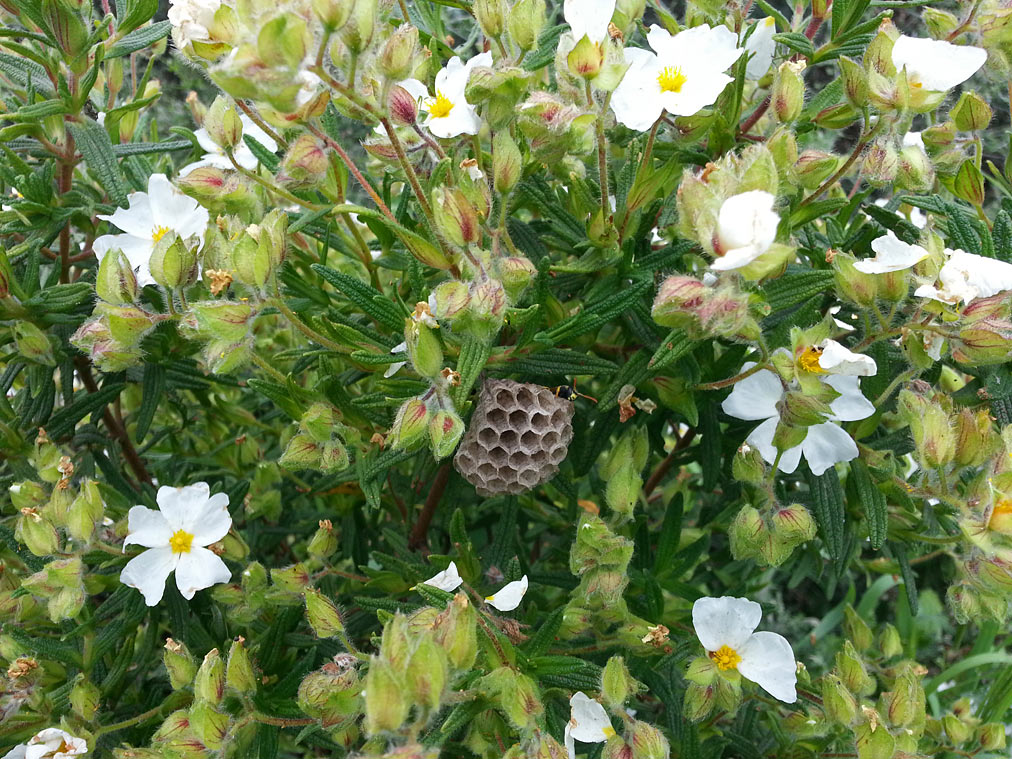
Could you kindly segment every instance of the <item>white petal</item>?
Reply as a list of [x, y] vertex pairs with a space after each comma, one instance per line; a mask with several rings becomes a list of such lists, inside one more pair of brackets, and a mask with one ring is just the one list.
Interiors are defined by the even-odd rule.
[[910, 268], [930, 255], [929, 251], [918, 245], [913, 245], [900, 241], [890, 229], [887, 234], [872, 241], [871, 246], [876, 254], [873, 258], [858, 261], [854, 264], [854, 268], [864, 273], [875, 274], [894, 272]]
[[225, 493], [217, 493], [207, 500], [200, 516], [193, 525], [193, 546], [207, 546], [224, 538], [232, 526], [232, 519], [228, 510], [229, 499]]
[[571, 724], [567, 722], [564, 731], [564, 743], [569, 759], [576, 759], [575, 744], [575, 740], [572, 735], [572, 729]]
[[419, 102], [420, 110], [428, 111], [425, 103], [429, 97], [429, 93], [427, 87], [421, 81], [412, 78], [400, 81], [398, 85], [404, 89]]
[[185, 195], [174, 187], [164, 174], [154, 174], [149, 178], [148, 193], [150, 198], [153, 227], [166, 227], [173, 230], [183, 239], [196, 235], [202, 244], [209, 217], [207, 210], [201, 207], [196, 200]]
[[208, 484], [203, 481], [186, 486], [175, 487], [167, 486], [160, 486], [156, 495], [156, 501], [160, 510], [173, 530], [183, 529], [189, 532], [194, 525], [198, 521], [207, 502], [210, 497], [210, 489]]
[[517, 608], [526, 593], [528, 589], [528, 578], [525, 574], [521, 580], [511, 582], [506, 585], [496, 593], [490, 596], [485, 599], [489, 604], [500, 611], [511, 611]]
[[835, 421], [854, 421], [866, 418], [875, 413], [875, 405], [862, 394], [858, 377], [842, 375], [831, 375], [821, 379], [841, 395], [829, 403], [832, 416]]
[[753, 190], [730, 197], [722, 205], [718, 216], [717, 235], [721, 248], [726, 251], [751, 246], [758, 248], [760, 253], [767, 251], [775, 240], [780, 217], [773, 209], [775, 198], [771, 193], [760, 190]]
[[759, 632], [752, 635], [738, 652], [742, 659], [738, 666], [738, 671], [746, 678], [758, 684], [772, 696], [786, 703], [794, 703], [797, 699], [796, 689], [797, 667], [790, 643], [781, 635], [770, 632]]
[[605, 742], [614, 732], [610, 720], [604, 707], [598, 702], [590, 698], [584, 692], [577, 692], [570, 698], [571, 714], [569, 725], [569, 731], [572, 737], [583, 742]]
[[394, 362], [389, 365], [384, 373], [384, 378], [388, 378], [392, 376], [403, 367], [406, 365], [406, 362]]
[[901, 141], [903, 147], [908, 147], [913, 146], [920, 147], [922, 150], [925, 149], [925, 144], [923, 139], [922, 132], [913, 132], [911, 131], [904, 134]]
[[693, 626], [700, 642], [707, 651], [716, 651], [725, 645], [740, 653], [743, 647], [761, 620], [762, 612], [760, 605], [748, 599], [724, 596], [719, 598], [704, 597], [695, 601], [692, 610]]
[[749, 245], [740, 248], [736, 248], [728, 250], [721, 256], [715, 259], [710, 265], [710, 269], [717, 271], [732, 271], [745, 267], [760, 257], [766, 251], [755, 245]]
[[638, 131], [648, 131], [665, 110], [659, 97], [660, 89], [657, 79], [659, 65], [657, 56], [649, 51], [638, 48], [628, 48], [624, 51], [625, 59], [629, 66], [611, 98], [611, 107], [618, 122], [631, 129]]
[[563, 15], [572, 30], [575, 41], [579, 42], [585, 35], [593, 42], [602, 42], [608, 35], [608, 26], [615, 11], [616, 0], [564, 0]]
[[[989, 297], [1012, 289], [1012, 264], [995, 259], [968, 253], [961, 250], [950, 251], [948, 260], [940, 272], [939, 277], [945, 290], [958, 291], [958, 286], [965, 284], [977, 292], [976, 297]], [[968, 303], [971, 298], [964, 298]]]
[[28, 741], [24, 755], [26, 759], [65, 759], [87, 753], [87, 744], [85, 740], [74, 736], [59, 728], [46, 728], [39, 732]]
[[746, 66], [746, 78], [754, 80], [759, 79], [769, 71], [776, 48], [776, 43], [772, 37], [776, 32], [775, 19], [771, 17], [765, 17], [757, 22], [754, 30], [745, 43], [745, 52], [752, 54]]
[[243, 134], [251, 137], [266, 148], [272, 153], [277, 151], [278, 145], [274, 139], [258, 125], [246, 114], [241, 114], [240, 118], [243, 128]]
[[[776, 406], [784, 394], [782, 382], [774, 372], [763, 369], [734, 384], [731, 394], [721, 404], [722, 410], [730, 416], [745, 420], [754, 420], [767, 419], [780, 416]], [[755, 366], [755, 362], [748, 362], [743, 365], [743, 371]]]
[[231, 573], [220, 557], [206, 548], [194, 546], [189, 552], [181, 554], [176, 569], [176, 584], [181, 594], [188, 600], [192, 599], [196, 591], [204, 589], [220, 583], [227, 583], [231, 577]]
[[[27, 745], [21, 744], [14, 747], [4, 755], [2, 759], [27, 759]], [[575, 759], [575, 754], [571, 754], [571, 759]]]
[[838, 463], [849, 461], [857, 457], [859, 452], [856, 444], [850, 436], [843, 429], [833, 422], [828, 422], [810, 426], [805, 437], [800, 446], [813, 473], [817, 476], [821, 475], [828, 469]]
[[135, 544], [150, 548], [168, 546], [170, 537], [174, 532], [161, 512], [138, 505], [131, 508], [128, 515], [128, 534], [123, 543], [124, 548], [128, 545]]
[[448, 592], [453, 592], [461, 585], [463, 581], [459, 574], [458, 569], [455, 563], [451, 561], [447, 568], [427, 580], [425, 580], [423, 584], [429, 585]]
[[206, 153], [217, 154], [223, 154], [223, 149], [213, 140], [208, 132], [205, 128], [200, 128], [194, 132], [194, 136], [200, 146]]
[[918, 38], [902, 35], [893, 43], [892, 60], [897, 69], [906, 68], [910, 83], [931, 91], [945, 91], [967, 80], [983, 66], [987, 59], [987, 51], [981, 48], [971, 46], [955, 45], [946, 41]]
[[97, 238], [93, 244], [93, 250], [100, 262], [110, 250], [121, 250], [124, 254], [136, 274], [138, 283], [142, 287], [149, 284], [155, 284], [150, 272], [149, 264], [154, 245], [153, 239], [147, 238], [141, 238], [128, 233], [119, 235], [104, 235]]
[[129, 587], [136, 588], [143, 594], [147, 606], [156, 606], [163, 596], [165, 584], [169, 574], [176, 568], [178, 556], [166, 545], [164, 548], [151, 548], [130, 560], [121, 572], [120, 581]]
[[818, 362], [820, 367], [831, 374], [851, 376], [874, 376], [877, 372], [877, 365], [873, 358], [867, 355], [854, 353], [835, 340], [827, 339], [821, 345], [822, 351]]
[[137, 237], [150, 239], [155, 225], [149, 194], [142, 192], [132, 192], [127, 197], [129, 205], [127, 209], [118, 208], [110, 215], [98, 215], [99, 219], [109, 221], [122, 231]]
[[731, 77], [719, 71], [706, 71], [693, 72], [679, 92], [662, 92], [660, 97], [665, 110], [676, 116], [689, 116], [694, 115], [704, 108], [713, 104], [729, 83], [733, 81]]

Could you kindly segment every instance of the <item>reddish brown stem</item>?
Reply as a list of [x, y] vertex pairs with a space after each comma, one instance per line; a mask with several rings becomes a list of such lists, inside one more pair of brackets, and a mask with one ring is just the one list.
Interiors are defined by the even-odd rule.
[[438, 470], [432, 484], [422, 510], [410, 534], [409, 543], [410, 548], [420, 548], [427, 545], [427, 536], [434, 514], [448, 482], [450, 471], [450, 463], [445, 463]]
[[652, 492], [661, 482], [667, 474], [673, 464], [676, 455], [690, 445], [696, 434], [696, 430], [690, 428], [676, 443], [670, 452], [651, 474], [644, 486], [643, 492], [645, 497], [649, 497]]
[[362, 174], [346, 152], [336, 141], [313, 125], [307, 125], [310, 131], [337, 152], [351, 173], [370, 196], [382, 213], [391, 221], [396, 222], [396, 218], [367, 179]]

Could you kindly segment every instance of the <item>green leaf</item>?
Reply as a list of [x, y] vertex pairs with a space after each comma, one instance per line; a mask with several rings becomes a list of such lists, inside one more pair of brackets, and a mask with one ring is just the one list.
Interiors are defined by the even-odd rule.
[[500, 364], [493, 364], [488, 367], [492, 374], [525, 375], [532, 375], [537, 378], [552, 379], [568, 376], [596, 376], [615, 373], [618, 369], [615, 363], [594, 355], [566, 349], [552, 348], [537, 353], [512, 359]]
[[243, 141], [260, 163], [271, 173], [276, 173], [280, 165], [281, 161], [276, 155], [250, 135], [244, 133]]
[[623, 313], [653, 285], [651, 280], [644, 279], [630, 283], [617, 292], [590, 305], [578, 313], [565, 319], [546, 332], [541, 333], [538, 337], [555, 344], [570, 340], [598, 329]]
[[459, 406], [467, 399], [479, 375], [484, 368], [491, 352], [491, 345], [487, 340], [469, 335], [464, 338], [457, 364], [457, 370], [460, 375], [459, 385], [453, 389], [452, 393], [454, 402]]
[[875, 485], [866, 464], [858, 458], [851, 463], [850, 474], [850, 479], [853, 483], [857, 502], [853, 505], [865, 514], [868, 527], [870, 544], [873, 549], [878, 550], [883, 544], [887, 535], [888, 523], [888, 515], [887, 504], [885, 496]]
[[844, 494], [835, 468], [831, 467], [820, 476], [816, 476], [806, 466], [806, 475], [811, 493], [813, 510], [823, 542], [832, 560], [837, 563], [844, 557], [844, 527], [845, 519]]
[[136, 426], [133, 434], [138, 442], [142, 441], [150, 427], [165, 387], [165, 371], [160, 365], [152, 363], [146, 363], [144, 369], [141, 404], [136, 417]]
[[813, 57], [815, 50], [811, 40], [803, 34], [795, 32], [773, 34], [773, 39], [807, 58]]
[[651, 372], [656, 374], [678, 359], [688, 354], [695, 345], [695, 341], [691, 340], [683, 330], [674, 329], [663, 341], [650, 359], [648, 365]]
[[663, 573], [670, 567], [677, 552], [680, 543], [684, 505], [684, 496], [680, 491], [669, 501], [659, 536], [658, 537], [654, 563], [654, 574], [659, 575]]
[[832, 271], [819, 270], [806, 270], [799, 267], [793, 271], [790, 267], [787, 274], [764, 285], [762, 291], [770, 308], [771, 315], [794, 307], [804, 302], [810, 298], [832, 288], [834, 283], [834, 276]]
[[154, 23], [150, 26], [136, 29], [123, 37], [105, 51], [105, 59], [115, 58], [129, 55], [152, 45], [168, 36], [171, 30], [171, 23], [167, 20]]
[[292, 419], [296, 421], [301, 419], [303, 409], [299, 402], [294, 398], [290, 388], [268, 380], [252, 378], [247, 381], [247, 385], [271, 400]]
[[86, 416], [96, 412], [116, 399], [125, 387], [125, 383], [120, 382], [106, 385], [93, 393], [76, 393], [74, 402], [59, 411], [51, 417], [46, 427], [47, 432], [52, 439], [60, 439], [73, 433], [77, 423]]
[[564, 617], [565, 608], [558, 608], [545, 620], [540, 624], [522, 648], [523, 653], [530, 658], [537, 657], [545, 653], [553, 643], [561, 628]]
[[313, 264], [312, 269], [345, 295], [366, 314], [388, 328], [398, 333], [403, 331], [406, 314], [394, 304], [392, 300], [371, 286], [355, 278], [320, 264]]
[[103, 127], [96, 122], [90, 120], [78, 123], [69, 123], [68, 127], [75, 139], [77, 149], [80, 151], [89, 169], [108, 194], [110, 199], [116, 206], [123, 207], [127, 206], [127, 194], [109, 136]]
[[569, 28], [566, 23], [544, 28], [539, 36], [537, 49], [529, 53], [523, 61], [523, 68], [529, 71], [534, 71], [547, 65], [554, 60], [560, 36]]
[[[122, 16], [119, 20], [117, 32], [131, 32], [154, 16], [158, 9], [158, 0], [123, 0]], [[117, 12], [121, 8], [117, 6]]]

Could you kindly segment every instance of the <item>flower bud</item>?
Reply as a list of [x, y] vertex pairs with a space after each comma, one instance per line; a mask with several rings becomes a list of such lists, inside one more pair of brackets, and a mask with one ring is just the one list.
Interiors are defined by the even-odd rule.
[[947, 121], [942, 123], [927, 127], [921, 134], [927, 152], [933, 156], [936, 152], [952, 145], [955, 140], [958, 131], [954, 123], [950, 121]]
[[523, 167], [522, 157], [519, 148], [506, 129], [495, 133], [493, 140], [493, 170], [494, 186], [497, 192], [504, 195], [509, 193], [520, 179]]
[[432, 209], [436, 223], [442, 233], [453, 243], [458, 246], [464, 246], [481, 241], [481, 229], [476, 211], [460, 190], [438, 186], [433, 192]]
[[771, 528], [778, 538], [787, 542], [793, 547], [814, 538], [816, 534], [816, 526], [811, 514], [802, 504], [792, 504], [786, 507], [778, 507], [773, 509], [771, 520]]
[[655, 727], [645, 722], [637, 720], [631, 720], [626, 728], [625, 739], [632, 748], [630, 759], [667, 759], [670, 755], [670, 746], [668, 741], [662, 733]]
[[601, 46], [584, 35], [575, 45], [568, 55], [567, 64], [571, 73], [575, 76], [590, 80], [595, 78], [601, 71], [604, 62], [604, 58]]
[[537, 274], [537, 269], [527, 257], [518, 255], [500, 260], [498, 264], [498, 272], [501, 281], [509, 297], [514, 300], [518, 299], [530, 283], [532, 278]]
[[53, 349], [47, 334], [34, 324], [26, 320], [19, 320], [14, 326], [14, 335], [17, 351], [20, 357], [41, 365], [50, 366], [56, 366], [56, 361], [53, 354]]
[[337, 550], [338, 544], [338, 538], [334, 531], [332, 522], [329, 519], [319, 520], [318, 529], [314, 534], [307, 547], [307, 552], [309, 556], [322, 561], [329, 557]]
[[985, 198], [985, 191], [983, 175], [973, 159], [965, 159], [960, 166], [953, 181], [952, 190], [955, 195], [975, 206], [982, 206]]
[[101, 694], [98, 688], [80, 675], [70, 693], [69, 699], [73, 712], [78, 718], [87, 723], [93, 720], [101, 702]]
[[393, 85], [388, 95], [387, 106], [392, 120], [396, 125], [412, 126], [417, 122], [418, 110], [418, 103], [415, 97], [404, 88], [399, 85]]
[[495, 39], [500, 37], [505, 29], [507, 9], [504, 0], [474, 0], [472, 11], [484, 35], [490, 39]]
[[315, 469], [319, 467], [322, 455], [322, 446], [310, 436], [302, 433], [293, 435], [278, 461], [279, 466], [290, 471], [295, 471], [309, 469]]
[[800, 184], [806, 189], [813, 190], [820, 186], [823, 181], [836, 171], [839, 164], [839, 157], [819, 150], [810, 149], [802, 152], [794, 166], [794, 170]]
[[876, 302], [878, 295], [878, 275], [862, 273], [853, 266], [857, 259], [848, 254], [835, 252], [832, 258], [832, 263], [836, 291], [840, 297], [860, 306], [870, 306]]
[[410, 706], [409, 694], [400, 678], [396, 675], [389, 663], [381, 657], [372, 656], [365, 682], [365, 721], [367, 732], [371, 735], [399, 729], [407, 717]]
[[[845, 640], [842, 648], [837, 654], [835, 659], [836, 665], [836, 671], [849, 691], [859, 696], [868, 695], [874, 692], [876, 685], [874, 680], [867, 672], [863, 662], [855, 647], [850, 640]], [[871, 637], [870, 629], [867, 636]]]
[[672, 275], [662, 282], [652, 306], [651, 315], [659, 325], [671, 327], [683, 327], [693, 322], [693, 313], [703, 302], [710, 291], [702, 282], [692, 277], [681, 275]]
[[867, 105], [869, 95], [868, 76], [865, 70], [860, 64], [845, 56], [840, 56], [839, 61], [841, 76], [845, 94], [849, 102], [856, 108], [862, 108]]
[[355, 0], [312, 0], [311, 5], [314, 14], [327, 31], [333, 32], [344, 26], [348, 19], [355, 4]]
[[[857, 651], [865, 651], [872, 646], [873, 634], [870, 628], [863, 618], [858, 614], [851, 605], [847, 604], [844, 609], [844, 619], [843, 626], [845, 636]], [[857, 692], [857, 688], [850, 686], [853, 691]]]
[[883, 656], [887, 659], [900, 655], [903, 651], [902, 639], [896, 627], [890, 623], [886, 623], [879, 634], [878, 647]]
[[329, 161], [324, 146], [312, 135], [304, 133], [298, 136], [290, 145], [282, 161], [281, 170], [283, 176], [293, 184], [300, 186], [315, 186], [321, 183], [328, 171]]
[[465, 670], [471, 667], [477, 655], [477, 613], [464, 593], [457, 593], [452, 601], [437, 617], [432, 626], [436, 640], [445, 650], [452, 666], [459, 670]]
[[392, 80], [399, 81], [410, 77], [414, 69], [419, 52], [418, 29], [410, 24], [402, 24], [388, 39], [382, 50], [378, 61], [379, 69], [383, 75]]
[[361, 707], [361, 699], [359, 695], [361, 688], [354, 657], [339, 654], [333, 662], [328, 662], [319, 670], [312, 672], [304, 678], [299, 688], [297, 699], [300, 707], [309, 714], [322, 720], [324, 727], [341, 723], [357, 715]]
[[789, 390], [779, 403], [781, 423], [786, 426], [801, 427], [822, 423], [830, 412], [829, 405], [821, 400], [797, 390]]
[[228, 730], [230, 719], [229, 715], [218, 711], [212, 703], [198, 700], [189, 710], [189, 721], [192, 732], [206, 748], [215, 751], [221, 748]]
[[412, 450], [420, 445], [425, 441], [431, 412], [426, 402], [419, 398], [412, 398], [404, 403], [399, 409], [389, 433], [389, 437], [393, 448], [398, 449]]
[[176, 691], [190, 686], [198, 669], [195, 660], [184, 645], [168, 637], [165, 643], [163, 653], [163, 663], [169, 676], [170, 685]]
[[225, 666], [221, 659], [218, 649], [214, 648], [207, 653], [196, 674], [194, 682], [194, 696], [197, 701], [205, 701], [213, 705], [219, 704], [223, 697], [225, 685]]
[[492, 702], [497, 704], [507, 716], [514, 727], [520, 731], [526, 731], [535, 727], [537, 720], [544, 712], [544, 707], [540, 699], [535, 683], [526, 675], [504, 666], [485, 676], [480, 682], [480, 688]]
[[368, 47], [374, 35], [377, 13], [377, 0], [353, 0], [349, 18], [341, 30], [341, 38], [352, 54], [357, 55], [365, 51]]
[[712, 712], [715, 702], [716, 684], [701, 685], [691, 682], [686, 689], [683, 704], [683, 716], [692, 722], [698, 723], [704, 719]]
[[882, 187], [892, 183], [896, 178], [899, 167], [899, 155], [894, 140], [890, 137], [882, 137], [873, 141], [866, 151], [862, 165], [862, 168], [866, 181], [874, 187]]
[[197, 272], [197, 258], [195, 249], [190, 249], [180, 237], [172, 231], [160, 238], [154, 247], [149, 262], [151, 274], [156, 283], [168, 289], [173, 289], [190, 284], [196, 280]]
[[305, 592], [306, 614], [310, 625], [318, 638], [329, 638], [342, 634], [345, 628], [339, 610], [335, 604], [318, 590], [307, 588]]
[[989, 458], [997, 441], [991, 417], [986, 410], [973, 411], [964, 407], [956, 418], [955, 462], [960, 466], [979, 467]]
[[40, 557], [52, 555], [59, 550], [60, 541], [55, 528], [49, 520], [36, 508], [22, 508], [16, 522], [15, 535], [29, 550], [33, 554]]
[[759, 451], [746, 443], [739, 448], [732, 460], [732, 475], [736, 481], [756, 485], [760, 485], [766, 478], [766, 466]]
[[921, 12], [921, 17], [927, 27], [929, 36], [934, 39], [939, 40], [947, 40], [960, 24], [959, 18], [952, 13], [938, 8], [924, 7]]
[[988, 103], [975, 92], [964, 91], [959, 100], [949, 113], [949, 117], [959, 131], [977, 131], [985, 129], [992, 119], [992, 111]]
[[405, 677], [408, 690], [415, 705], [435, 712], [439, 708], [442, 697], [449, 680], [449, 670], [446, 651], [434, 640], [432, 635], [424, 635], [409, 658], [405, 670]]
[[340, 472], [346, 469], [350, 466], [350, 457], [346, 447], [338, 440], [334, 440], [323, 444], [321, 448], [320, 455], [319, 467], [322, 472], [329, 474]]
[[909, 424], [919, 458], [923, 466], [932, 470], [947, 465], [952, 459], [954, 454], [955, 436], [947, 412], [936, 402], [906, 389], [900, 392], [898, 403], [898, 410], [901, 417]]
[[919, 146], [912, 145], [901, 148], [898, 158], [898, 167], [896, 181], [899, 187], [916, 192], [929, 190], [933, 186], [935, 178], [934, 167], [923, 150]]
[[508, 25], [509, 34], [514, 43], [523, 51], [532, 50], [537, 46], [541, 32], [546, 23], [546, 5], [545, 0], [518, 0], [509, 12]]
[[252, 306], [247, 303], [231, 301], [203, 301], [191, 304], [191, 312], [196, 322], [198, 332], [203, 336], [217, 339], [229, 343], [238, 343], [247, 337], [255, 312]]
[[941, 721], [947, 737], [953, 746], [958, 746], [968, 740], [971, 734], [971, 728], [956, 715], [951, 713], [943, 716]]
[[258, 679], [248, 652], [241, 639], [232, 642], [226, 667], [226, 686], [236, 692], [242, 695], [252, 694], [256, 692]]
[[856, 700], [837, 675], [831, 673], [824, 676], [822, 680], [822, 692], [823, 708], [828, 718], [844, 726], [848, 726], [852, 724], [857, 715], [857, 704]]
[[406, 320], [405, 337], [406, 351], [416, 372], [426, 378], [433, 379], [439, 375], [443, 367], [443, 354], [439, 339], [436, 335], [435, 330], [426, 324], [417, 322], [410, 318]]
[[270, 574], [274, 586], [284, 593], [302, 595], [309, 586], [310, 578], [305, 566], [301, 562], [287, 567], [271, 569]]
[[209, 108], [203, 122], [203, 127], [212, 141], [217, 145], [226, 150], [230, 150], [241, 144], [243, 129], [242, 123], [239, 115], [230, 101], [225, 96], [217, 96]]
[[439, 460], [451, 455], [456, 448], [464, 431], [464, 423], [458, 414], [452, 410], [439, 410], [429, 419], [428, 428], [431, 449], [434, 457]]
[[804, 107], [805, 86], [801, 73], [804, 67], [804, 62], [785, 61], [777, 70], [771, 95], [771, 104], [778, 120], [782, 123], [792, 122], [798, 119]]
[[103, 257], [99, 267], [96, 279], [96, 290], [99, 297], [106, 302], [118, 305], [136, 302], [138, 291], [138, 284], [135, 273], [124, 253], [118, 249], [114, 249], [107, 252]]
[[904, 667], [901, 673], [894, 681], [892, 694], [883, 694], [886, 700], [888, 717], [891, 723], [898, 726], [908, 725], [924, 714], [925, 704], [925, 695], [918, 676], [908, 667]]
[[1005, 727], [1002, 723], [990, 722], [979, 726], [977, 729], [976, 741], [983, 751], [996, 751], [1005, 749], [1006, 745], [1006, 738]]
[[606, 705], [613, 710], [621, 710], [624, 706], [625, 702], [640, 689], [640, 685], [630, 674], [622, 656], [611, 656], [602, 672], [601, 691]]

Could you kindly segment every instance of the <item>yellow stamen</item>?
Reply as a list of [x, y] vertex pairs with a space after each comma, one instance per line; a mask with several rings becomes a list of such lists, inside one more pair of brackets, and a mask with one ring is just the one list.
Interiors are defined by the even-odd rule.
[[156, 226], [152, 231], [152, 238], [155, 243], [159, 242], [166, 234], [170, 231], [168, 227], [164, 226]]
[[999, 531], [1003, 531], [1002, 528], [1006, 528], [1010, 517], [1012, 517], [1012, 499], [1001, 499], [994, 504], [988, 524], [989, 528]]
[[680, 92], [683, 86], [687, 80], [687, 76], [683, 73], [680, 67], [669, 67], [662, 68], [657, 79], [662, 92]]
[[610, 738], [610, 737], [615, 735], [616, 733], [613, 727], [607, 726], [602, 728], [602, 731], [605, 736]]
[[169, 545], [173, 552], [178, 554], [190, 552], [194, 535], [183, 530], [178, 530], [169, 538]]
[[819, 361], [823, 352], [822, 350], [813, 346], [806, 349], [799, 357], [797, 361], [800, 368], [807, 372], [815, 374], [824, 374], [825, 370], [821, 366]]
[[716, 651], [709, 652], [709, 656], [716, 664], [720, 670], [737, 669], [737, 665], [742, 661], [742, 657], [733, 649], [726, 645], [724, 645]]
[[455, 104], [450, 101], [441, 91], [437, 91], [435, 100], [429, 108], [430, 115], [435, 118], [443, 118], [449, 115]]

